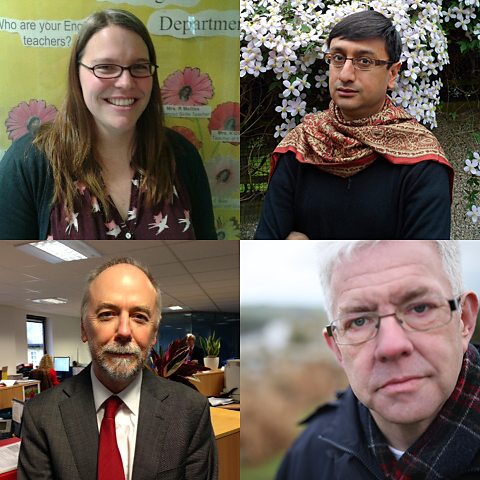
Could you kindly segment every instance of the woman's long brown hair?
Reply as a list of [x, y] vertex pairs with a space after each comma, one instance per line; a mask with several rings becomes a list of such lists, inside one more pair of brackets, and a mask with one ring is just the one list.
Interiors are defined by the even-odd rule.
[[[35, 145], [45, 152], [51, 164], [54, 182], [54, 195], [51, 203], [64, 202], [67, 212], [73, 212], [74, 199], [79, 194], [74, 182], [79, 181], [83, 182], [108, 214], [109, 209], [107, 197], [101, 175], [101, 167], [95, 159], [95, 122], [84, 101], [78, 71], [78, 63], [89, 40], [95, 33], [110, 25], [116, 25], [138, 34], [146, 44], [149, 52], [150, 62], [156, 64], [156, 54], [151, 38], [144, 24], [130, 12], [114, 9], [108, 9], [91, 14], [83, 24], [73, 46], [69, 62], [67, 92], [65, 99], [54, 121], [41, 127], [34, 141]], [[145, 201], [147, 205], [159, 203], [161, 198], [171, 198], [175, 179], [175, 163], [172, 151], [167, 141], [159, 83], [155, 72], [150, 100], [137, 122], [132, 162], [144, 175]]]

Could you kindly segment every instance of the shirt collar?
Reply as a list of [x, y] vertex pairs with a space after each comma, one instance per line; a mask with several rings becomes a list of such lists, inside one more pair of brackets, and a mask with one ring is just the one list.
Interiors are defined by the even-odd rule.
[[[142, 380], [143, 376], [143, 368], [135, 377], [133, 381], [123, 390], [116, 395], [123, 401], [125, 405], [133, 414], [138, 415]], [[92, 365], [90, 369], [93, 393], [94, 399], [95, 409], [97, 413], [107, 398], [115, 394], [105, 387], [96, 376]]]

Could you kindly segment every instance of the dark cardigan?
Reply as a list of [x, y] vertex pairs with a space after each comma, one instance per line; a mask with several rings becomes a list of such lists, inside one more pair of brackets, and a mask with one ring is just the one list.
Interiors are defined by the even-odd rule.
[[[0, 239], [43, 239], [47, 237], [53, 194], [53, 179], [48, 160], [45, 154], [32, 145], [32, 135], [25, 135], [10, 146], [0, 163]], [[217, 239], [209, 183], [202, 161], [195, 147], [182, 136], [169, 128], [167, 134], [175, 156], [177, 173], [186, 187], [190, 198], [192, 209], [191, 217], [197, 239]]]

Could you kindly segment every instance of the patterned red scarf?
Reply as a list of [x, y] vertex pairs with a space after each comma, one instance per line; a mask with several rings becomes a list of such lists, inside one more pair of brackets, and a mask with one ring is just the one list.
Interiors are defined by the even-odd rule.
[[349, 177], [366, 168], [380, 155], [394, 164], [414, 164], [427, 160], [439, 162], [449, 168], [451, 186], [453, 182], [453, 170], [447, 159], [441, 146], [433, 134], [402, 109], [394, 105], [388, 96], [381, 111], [374, 115], [360, 120], [346, 121], [338, 108], [332, 100], [328, 110], [318, 113], [306, 115], [301, 124], [288, 133], [286, 137], [279, 143], [272, 156], [270, 175], [272, 175], [281, 154], [292, 151], [299, 162], [313, 164], [322, 170], [341, 177]]
[[397, 461], [389, 449], [385, 438], [376, 425], [367, 408], [359, 403], [360, 419], [367, 439], [368, 445], [388, 480], [434, 480], [459, 478], [463, 474], [470, 472], [473, 478], [480, 478], [480, 464], [478, 460], [480, 453], [480, 354], [474, 346], [469, 345], [455, 389], [433, 422], [419, 439]]

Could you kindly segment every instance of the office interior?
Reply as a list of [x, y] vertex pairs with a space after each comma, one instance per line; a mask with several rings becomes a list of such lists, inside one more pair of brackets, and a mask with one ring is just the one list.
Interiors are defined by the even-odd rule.
[[[20, 366], [29, 363], [29, 351], [35, 367], [44, 352], [55, 357], [60, 380], [77, 373], [91, 361], [88, 346], [80, 340], [80, 306], [88, 272], [115, 256], [130, 256], [147, 266], [160, 284], [162, 292], [162, 314], [156, 350], [161, 347], [165, 351], [172, 340], [183, 338], [188, 333], [206, 337], [214, 332], [221, 339], [220, 368], [230, 359], [240, 359], [239, 274], [239, 242], [191, 241], [89, 241], [64, 243], [94, 256], [82, 260], [54, 263], [32, 255], [25, 241], [5, 241], [0, 241], [0, 366], [3, 367], [2, 377], [18, 378], [29, 373]], [[238, 434], [226, 450], [227, 456], [238, 456], [239, 440], [239, 419], [226, 415], [240, 412], [226, 411], [212, 415], [212, 424], [216, 420], [219, 437], [226, 439], [231, 433]], [[207, 379], [206, 390], [197, 389], [206, 396], [221, 394], [220, 388], [225, 386], [223, 371], [204, 372]], [[43, 325], [43, 345], [27, 342], [27, 321], [35, 327], [36, 322]], [[237, 474], [223, 471], [223, 478], [236, 478]], [[0, 397], [6, 393], [6, 387], [0, 387]], [[50, 299], [50, 303], [39, 303], [38, 299]], [[223, 468], [232, 462], [224, 460]]]
[[[221, 340], [219, 369], [199, 373], [200, 381], [194, 384], [201, 394], [210, 397], [224, 394], [226, 376], [221, 368], [234, 359], [239, 372], [240, 338], [239, 294], [239, 242], [197, 241], [78, 241], [61, 242], [84, 253], [89, 258], [52, 264], [50, 256], [40, 252], [42, 258], [32, 255], [27, 241], [0, 241], [0, 368], [4, 366], [1, 377], [28, 375], [28, 369], [20, 368], [33, 359], [35, 367], [44, 353], [54, 356], [58, 377], [62, 380], [78, 372], [92, 360], [87, 346], [80, 340], [80, 307], [87, 276], [90, 271], [115, 256], [132, 257], [148, 267], [159, 282], [162, 292], [162, 313], [156, 349], [165, 351], [173, 340], [180, 339], [190, 332], [199, 337], [206, 337], [214, 332]], [[240, 423], [239, 402], [239, 376], [238, 372], [238, 390], [234, 409], [211, 408], [212, 421], [219, 451], [219, 478], [223, 480], [239, 478], [239, 435]], [[0, 387], [0, 404], [3, 396], [8, 404], [17, 406], [39, 391], [39, 385], [21, 387], [20, 393], [13, 394], [14, 387]], [[27, 341], [27, 321], [34, 331], [43, 324], [43, 339], [30, 335], [34, 340]], [[0, 474], [2, 480], [4, 475], [16, 475], [12, 472]], [[37, 302], [41, 299], [50, 299], [48, 303]], [[8, 442], [14, 439], [0, 440], [0, 449], [3, 441]], [[0, 414], [6, 411], [1, 404]], [[4, 422], [0, 421], [0, 431]]]
[[[160, 324], [157, 347], [167, 348], [171, 340], [181, 338], [190, 332], [204, 337], [214, 332], [222, 338], [221, 365], [231, 358], [239, 358], [239, 242], [191, 241], [104, 241], [62, 242], [74, 246], [91, 248], [97, 256], [82, 260], [54, 263], [38, 258], [22, 249], [26, 242], [3, 240], [0, 245], [0, 365], [8, 367], [8, 373], [15, 374], [17, 365], [27, 363], [27, 317], [34, 322], [44, 320], [45, 352], [57, 357], [69, 357], [71, 367], [73, 362], [83, 365], [90, 363], [89, 347], [80, 340], [80, 305], [87, 276], [90, 271], [114, 256], [130, 256], [149, 267], [154, 277], [159, 281], [162, 291], [162, 320]], [[64, 303], [37, 303], [39, 299], [54, 299]], [[170, 310], [170, 307], [181, 307], [181, 310]]]

